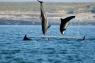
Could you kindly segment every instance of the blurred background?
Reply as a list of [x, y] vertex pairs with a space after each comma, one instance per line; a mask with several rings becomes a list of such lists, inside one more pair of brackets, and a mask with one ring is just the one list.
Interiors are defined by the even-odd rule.
[[[95, 4], [94, 0], [87, 0], [89, 1], [81, 0], [78, 1], [74, 0], [69, 0], [71, 1], [65, 0], [67, 1], [60, 0], [56, 1], [58, 0], [45, 0], [44, 4], [44, 8], [50, 24], [59, 24], [60, 22], [60, 18], [65, 18], [69, 16], [74, 15], [76, 16], [75, 20], [74, 20], [70, 23], [74, 24], [79, 23], [84, 25], [85, 24], [89, 24], [94, 25], [95, 23]], [[22, 24], [26, 25], [35, 24], [33, 25], [40, 24], [40, 8], [39, 3], [35, 0], [29, 1], [31, 0], [27, 1], [29, 0], [19, 0], [21, 1], [16, 0], [10, 1], [12, 0], [0, 0], [0, 24], [2, 25], [4, 24], [5, 25], [7, 24], [12, 25], [10, 24], [15, 25], [24, 25]]]

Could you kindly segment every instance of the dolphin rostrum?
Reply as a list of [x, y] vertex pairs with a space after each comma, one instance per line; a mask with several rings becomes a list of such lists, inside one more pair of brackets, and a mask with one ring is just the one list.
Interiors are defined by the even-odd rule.
[[74, 16], [70, 16], [68, 17], [67, 17], [64, 19], [61, 18], [60, 31], [61, 34], [63, 34], [63, 33], [66, 29], [66, 24], [72, 19], [76, 17]]
[[47, 33], [48, 28], [50, 28], [50, 25], [48, 25], [47, 17], [44, 11], [43, 5], [43, 1], [36, 0], [40, 3], [40, 9], [41, 15], [41, 19], [42, 23], [41, 21], [42, 27], [42, 31], [45, 36], [46, 31]]

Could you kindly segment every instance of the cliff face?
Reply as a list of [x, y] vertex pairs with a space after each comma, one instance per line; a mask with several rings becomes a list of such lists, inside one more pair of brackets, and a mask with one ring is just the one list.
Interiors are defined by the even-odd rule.
[[[95, 3], [44, 3], [44, 7], [49, 21], [51, 22], [49, 23], [60, 23], [60, 18], [64, 18], [71, 15], [75, 15], [76, 17], [74, 21], [71, 22], [76, 22], [76, 20], [80, 22], [84, 22], [82, 23], [89, 22], [95, 22]], [[13, 22], [17, 24], [22, 24], [20, 23], [24, 24], [22, 23], [26, 24], [24, 23], [29, 24], [31, 21], [32, 25], [33, 23], [37, 24], [36, 23], [38, 24], [40, 21], [40, 17], [39, 4], [34, 2], [17, 2], [19, 3], [15, 2], [17, 3], [13, 2], [14, 3], [7, 2], [3, 3], [5, 2], [1, 2], [0, 5], [0, 24], [4, 24], [5, 21], [6, 24], [10, 22], [10, 23]]]

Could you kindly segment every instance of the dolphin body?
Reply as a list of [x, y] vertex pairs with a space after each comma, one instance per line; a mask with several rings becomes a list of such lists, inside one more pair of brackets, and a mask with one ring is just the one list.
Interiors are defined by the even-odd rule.
[[66, 29], [66, 24], [72, 19], [76, 17], [74, 16], [70, 16], [68, 17], [67, 17], [64, 19], [61, 18], [60, 31], [61, 34], [63, 34], [63, 33]]
[[50, 25], [48, 25], [47, 17], [44, 11], [43, 5], [43, 1], [36, 0], [40, 3], [40, 9], [41, 15], [41, 19], [42, 23], [41, 21], [42, 27], [42, 31], [44, 35], [45, 35], [48, 29], [49, 27], [50, 29]]

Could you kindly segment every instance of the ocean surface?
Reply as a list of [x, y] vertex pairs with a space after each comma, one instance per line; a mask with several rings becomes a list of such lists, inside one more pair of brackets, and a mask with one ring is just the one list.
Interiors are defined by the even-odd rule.
[[[39, 25], [0, 25], [0, 63], [95, 63], [95, 26], [93, 25], [88, 25], [82, 26], [84, 25], [73, 26], [69, 26], [66, 31], [65, 30], [64, 36], [67, 36], [72, 37], [70, 38], [59, 38], [63, 35], [60, 34], [59, 27], [58, 25], [52, 25], [51, 27], [46, 34], [46, 36], [57, 36], [54, 38], [46, 38], [48, 37], [42, 38], [39, 37], [31, 38], [33, 40], [27, 41], [23, 41], [23, 38], [26, 33], [28, 37], [38, 36], [42, 36], [43, 35], [41, 30], [41, 26]], [[83, 36], [87, 37], [84, 39], [86, 40], [82, 40]], [[77, 36], [80, 36], [81, 38], [80, 40]], [[77, 38], [71, 39], [73, 37], [72, 36]]]

